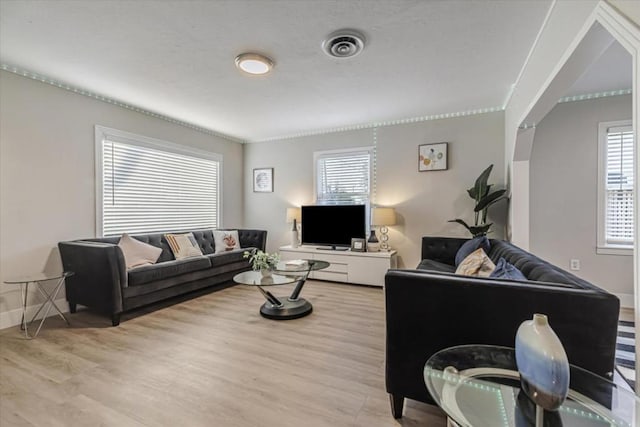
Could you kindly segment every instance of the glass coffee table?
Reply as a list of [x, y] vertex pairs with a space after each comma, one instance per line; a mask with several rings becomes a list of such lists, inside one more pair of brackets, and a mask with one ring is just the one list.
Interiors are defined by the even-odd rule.
[[[286, 320], [300, 318], [308, 315], [312, 312], [313, 308], [310, 302], [299, 296], [308, 277], [311, 272], [329, 267], [329, 263], [325, 261], [313, 260], [305, 260], [306, 264], [298, 266], [292, 266], [288, 265], [284, 262], [279, 263], [269, 276], [265, 276], [259, 271], [245, 271], [234, 276], [233, 280], [237, 283], [257, 287], [267, 301], [260, 307], [260, 312], [263, 317], [276, 320]], [[288, 284], [297, 283], [294, 289], [289, 297], [277, 297], [262, 287]]]
[[612, 426], [619, 427], [635, 427], [640, 425], [640, 399], [631, 391], [620, 387], [614, 383], [576, 366], [570, 365], [570, 390], [567, 398], [557, 412], [544, 411], [532, 402], [521, 389], [513, 348], [486, 345], [466, 345], [444, 349], [433, 355], [427, 362], [424, 369], [424, 381], [432, 397], [448, 416], [450, 426], [488, 426], [497, 427], [501, 426], [596, 427]]

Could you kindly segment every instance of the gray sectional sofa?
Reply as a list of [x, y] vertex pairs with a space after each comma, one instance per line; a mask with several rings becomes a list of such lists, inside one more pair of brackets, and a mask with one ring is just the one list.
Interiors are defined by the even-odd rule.
[[135, 239], [161, 248], [162, 252], [156, 264], [139, 267], [127, 271], [122, 251], [117, 245], [119, 237], [96, 238], [62, 242], [58, 243], [64, 270], [76, 273], [66, 280], [66, 297], [72, 313], [76, 311], [77, 303], [111, 316], [113, 326], [118, 326], [122, 313], [136, 308], [207, 287], [220, 289], [233, 284], [232, 278], [235, 274], [250, 269], [248, 261], [243, 258], [243, 251], [255, 248], [265, 251], [267, 232], [263, 230], [238, 229], [241, 249], [215, 254], [215, 244], [212, 230], [186, 230], [193, 234], [204, 256], [176, 260], [165, 238], [164, 233], [132, 235]]

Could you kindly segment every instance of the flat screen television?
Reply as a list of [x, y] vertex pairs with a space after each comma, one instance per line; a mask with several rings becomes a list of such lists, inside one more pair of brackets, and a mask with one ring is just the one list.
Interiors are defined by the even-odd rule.
[[302, 237], [301, 235], [302, 244], [336, 247], [350, 247], [352, 238], [365, 238], [366, 234], [366, 214], [365, 205], [310, 205], [301, 207]]

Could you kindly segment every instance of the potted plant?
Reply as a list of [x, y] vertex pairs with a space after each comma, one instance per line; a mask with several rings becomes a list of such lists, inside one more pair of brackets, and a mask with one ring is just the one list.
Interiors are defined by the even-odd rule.
[[276, 266], [280, 259], [279, 253], [271, 254], [257, 249], [253, 249], [252, 251], [245, 251], [243, 255], [244, 258], [249, 258], [249, 263], [251, 264], [253, 271], [260, 271], [262, 275], [266, 277], [271, 275], [272, 271]]
[[502, 189], [491, 192], [492, 184], [487, 184], [489, 176], [493, 167], [492, 163], [488, 168], [484, 170], [476, 180], [474, 186], [466, 191], [475, 202], [474, 212], [475, 214], [474, 226], [469, 225], [460, 218], [448, 221], [461, 224], [471, 233], [473, 237], [485, 236], [489, 231], [493, 223], [487, 223], [488, 208], [506, 197], [504, 195], [506, 190]]

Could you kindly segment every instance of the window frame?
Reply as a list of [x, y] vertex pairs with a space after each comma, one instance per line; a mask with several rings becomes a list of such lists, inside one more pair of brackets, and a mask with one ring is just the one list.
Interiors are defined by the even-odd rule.
[[[604, 255], [615, 255], [632, 256], [634, 249], [634, 242], [630, 245], [618, 245], [607, 243], [605, 232], [606, 228], [607, 191], [606, 187], [607, 175], [608, 129], [615, 127], [629, 127], [633, 130], [632, 120], [621, 120], [617, 121], [600, 122], [598, 125], [598, 168], [597, 207], [597, 236], [596, 253]], [[635, 207], [638, 198], [636, 197], [637, 191], [634, 180], [634, 214], [637, 210]], [[638, 159], [634, 158], [634, 174], [639, 172], [635, 168]], [[634, 157], [637, 157], [638, 153], [635, 150], [636, 143], [634, 140]]]
[[216, 217], [217, 228], [223, 228], [222, 200], [223, 194], [223, 156], [217, 153], [137, 134], [95, 124], [95, 141], [94, 145], [95, 153], [95, 233], [98, 238], [104, 237], [103, 220], [103, 199], [104, 193], [103, 170], [103, 141], [108, 140], [177, 154], [201, 158], [218, 162]]
[[350, 148], [314, 151], [313, 156], [313, 167], [314, 203], [318, 205], [318, 164], [320, 159], [325, 156], [331, 155], [356, 153], [367, 152], [369, 155], [369, 190], [366, 203], [367, 219], [369, 214], [368, 212], [372, 202], [372, 189], [374, 181], [374, 164], [373, 166], [374, 158], [374, 146], [361, 146]]

